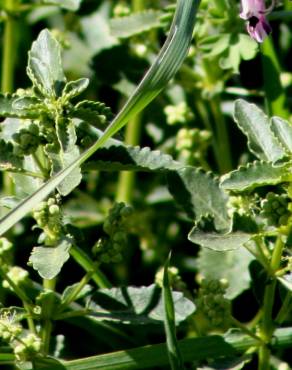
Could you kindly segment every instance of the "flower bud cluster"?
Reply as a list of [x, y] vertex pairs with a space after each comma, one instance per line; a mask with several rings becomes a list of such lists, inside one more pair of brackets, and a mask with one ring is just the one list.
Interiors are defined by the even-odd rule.
[[0, 338], [4, 340], [6, 342], [12, 342], [16, 337], [20, 335], [22, 331], [22, 327], [14, 320], [15, 316], [9, 312], [7, 311], [0, 315]]
[[59, 239], [62, 233], [62, 214], [60, 206], [60, 199], [57, 197], [52, 197], [47, 200], [42, 202], [35, 208], [33, 212], [33, 216], [35, 219], [39, 227], [43, 229], [46, 235], [51, 242], [55, 241]]
[[12, 248], [12, 243], [10, 242], [5, 238], [0, 238], [0, 263], [3, 265], [5, 262], [5, 260], [9, 252]]
[[123, 203], [115, 203], [113, 207], [109, 212], [108, 216], [104, 222], [103, 229], [107, 236], [98, 240], [98, 242], [94, 245], [93, 249], [93, 253], [97, 256], [100, 262], [105, 263], [114, 263], [122, 261], [122, 255], [121, 253], [126, 246], [128, 239], [127, 235], [126, 224], [133, 211], [132, 207], [127, 206]]
[[224, 296], [228, 287], [228, 283], [225, 279], [217, 280], [206, 280], [208, 279], [202, 281], [200, 290], [199, 291], [199, 297], [197, 302], [198, 308], [208, 319], [213, 327], [222, 327], [228, 324], [230, 318], [231, 312], [231, 305], [230, 301], [226, 298]]
[[176, 139], [176, 149], [179, 153], [179, 156], [185, 161], [190, 164], [194, 164], [193, 162], [201, 158], [204, 158], [206, 152], [210, 144], [211, 138], [211, 133], [206, 130], [201, 130], [197, 128], [187, 129], [188, 128], [183, 128], [178, 131]]
[[242, 216], [249, 215], [255, 210], [255, 205], [254, 203], [255, 199], [251, 199], [251, 197], [243, 196], [230, 196], [227, 203], [228, 213], [231, 218], [235, 212], [236, 213]]
[[127, 16], [129, 15], [131, 11], [130, 8], [125, 1], [119, 1], [118, 4], [116, 4], [113, 10], [113, 13], [114, 17], [120, 17]]
[[261, 205], [261, 214], [267, 221], [268, 225], [277, 227], [279, 226], [286, 225], [291, 214], [291, 204], [288, 197], [284, 194], [276, 194], [272, 192], [269, 192], [266, 197], [266, 199], [262, 200]]
[[182, 102], [176, 105], [169, 105], [164, 108], [164, 112], [166, 116], [166, 120], [169, 125], [180, 124], [184, 124], [192, 120], [194, 117], [193, 113], [185, 102]]
[[17, 133], [13, 134], [13, 139], [17, 145], [15, 146], [14, 150], [16, 155], [29, 155], [35, 153], [40, 143], [39, 127], [35, 124], [34, 123], [30, 123], [28, 127], [22, 129]]
[[41, 340], [37, 335], [30, 333], [23, 337], [21, 339], [21, 343], [17, 344], [14, 349], [14, 353], [18, 361], [22, 362], [31, 360], [36, 355], [40, 352], [41, 348], [42, 345]]
[[[18, 266], [12, 266], [7, 273], [7, 277], [17, 286], [20, 286], [24, 284], [24, 283], [28, 281], [28, 277], [29, 275], [27, 271], [22, 268]], [[13, 289], [7, 280], [3, 280], [2, 284], [3, 288], [5, 288], [13, 290]]]

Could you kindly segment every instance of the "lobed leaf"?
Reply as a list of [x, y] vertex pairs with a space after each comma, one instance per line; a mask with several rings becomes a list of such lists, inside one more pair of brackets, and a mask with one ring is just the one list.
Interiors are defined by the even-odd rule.
[[163, 12], [149, 9], [149, 10], [141, 12], [134, 13], [128, 16], [121, 17], [117, 18], [110, 19], [110, 28], [112, 36], [119, 38], [127, 38], [141, 33], [152, 29], [161, 27], [160, 18], [163, 14]]
[[[162, 323], [164, 319], [164, 308], [161, 296], [160, 296], [156, 286], [153, 284], [147, 287], [128, 287], [122, 288], [100, 289], [92, 298], [88, 303], [88, 307], [96, 319], [114, 321], [123, 323], [143, 325], [151, 323], [153, 324]], [[173, 292], [172, 295], [174, 303], [177, 320], [177, 324], [183, 321], [194, 312], [195, 308], [194, 304], [189, 299], [185, 298], [181, 292]]]
[[60, 96], [63, 88], [66, 81], [62, 66], [61, 53], [61, 47], [57, 41], [47, 29], [46, 29], [41, 32], [36, 41], [33, 42], [32, 47], [29, 53], [28, 66], [27, 71], [30, 78], [36, 88], [46, 97], [54, 98]]
[[291, 163], [287, 163], [280, 165], [274, 166], [271, 162], [256, 161], [245, 166], [240, 166], [238, 169], [227, 174], [222, 177], [220, 185], [223, 189], [235, 192], [249, 191], [261, 186], [271, 185], [275, 185], [291, 179]]
[[238, 126], [247, 137], [248, 139], [248, 145], [251, 152], [261, 160], [274, 163], [284, 158], [287, 154], [284, 149], [271, 130], [271, 126], [268, 118], [256, 105], [248, 103], [242, 100], [237, 100], [235, 103], [235, 107], [234, 118]]
[[228, 279], [229, 285], [226, 295], [230, 299], [234, 298], [250, 287], [251, 278], [248, 269], [249, 265], [254, 259], [253, 255], [244, 248], [231, 251], [225, 251], [220, 253], [209, 249], [204, 248], [200, 250], [198, 260], [197, 258], [197, 263], [200, 274], [205, 278], [210, 279]]
[[211, 215], [214, 219], [215, 229], [222, 232], [230, 231], [231, 227], [231, 221], [228, 215], [226, 205], [227, 201], [227, 197], [219, 187], [218, 181], [213, 178], [211, 174], [207, 174], [198, 169], [190, 167], [186, 167], [177, 171], [173, 171], [168, 174], [168, 185], [171, 193], [176, 200], [194, 220], [199, 220], [202, 216]]
[[40, 276], [45, 279], [52, 279], [58, 275], [64, 263], [68, 260], [70, 256], [69, 251], [71, 247], [71, 241], [68, 239], [62, 239], [56, 247], [46, 246], [34, 247], [30, 257], [29, 262], [35, 270], [37, 270]]
[[272, 117], [271, 124], [271, 128], [273, 132], [277, 138], [290, 155], [292, 154], [292, 126], [289, 122], [278, 117]]
[[236, 250], [243, 246], [247, 242], [251, 239], [253, 235], [248, 233], [238, 231], [226, 234], [221, 234], [214, 232], [206, 232], [201, 230], [196, 226], [189, 232], [188, 239], [192, 242], [198, 244], [203, 247], [210, 249], [214, 251], [218, 251], [222, 252]]

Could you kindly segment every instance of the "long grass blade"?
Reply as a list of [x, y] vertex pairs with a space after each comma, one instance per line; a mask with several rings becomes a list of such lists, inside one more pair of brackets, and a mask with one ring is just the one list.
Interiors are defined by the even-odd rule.
[[200, 0], [178, 0], [176, 10], [170, 31], [165, 43], [156, 59], [143, 79], [125, 105], [100, 138], [73, 163], [46, 182], [41, 188], [22, 202], [4, 217], [0, 222], [0, 236], [4, 233], [29, 212], [34, 207], [47, 196], [76, 168], [80, 166], [101, 147], [104, 143], [127, 123], [129, 119], [146, 107], [163, 89], [175, 74], [183, 62], [187, 54], [191, 41], [196, 15]]

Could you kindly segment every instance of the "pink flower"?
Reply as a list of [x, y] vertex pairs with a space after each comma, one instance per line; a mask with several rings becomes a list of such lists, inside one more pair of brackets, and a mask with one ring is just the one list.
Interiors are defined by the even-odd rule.
[[269, 13], [272, 9], [274, 4], [273, 4], [267, 9], [265, 8], [265, 4], [264, 0], [241, 0], [242, 9], [240, 15], [241, 18], [247, 21], [247, 30], [250, 36], [258, 42], [263, 42], [266, 37], [270, 34], [272, 30], [269, 24], [266, 19], [265, 15]]

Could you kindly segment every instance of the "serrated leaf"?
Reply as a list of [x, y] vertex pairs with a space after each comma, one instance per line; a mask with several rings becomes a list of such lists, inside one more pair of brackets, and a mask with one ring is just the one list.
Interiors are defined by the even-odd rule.
[[200, 170], [191, 167], [187, 167], [174, 172], [170, 172], [168, 175], [168, 185], [171, 193], [179, 205], [181, 205], [193, 220], [197, 220], [206, 215], [210, 215], [214, 217], [214, 223], [217, 231], [230, 231], [231, 227], [231, 221], [228, 216], [226, 204], [227, 202], [227, 197], [219, 187], [218, 181], [213, 178], [211, 174], [207, 174]]
[[91, 101], [86, 100], [79, 102], [77, 105], [68, 111], [69, 117], [76, 118], [80, 119], [98, 128], [101, 126], [104, 128], [104, 125], [112, 118], [112, 114], [111, 109], [104, 104], [105, 103]]
[[[164, 318], [164, 308], [161, 295], [159, 293], [156, 286], [154, 284], [147, 287], [128, 287], [122, 288], [100, 289], [92, 298], [88, 304], [88, 308], [95, 312], [93, 314], [96, 319], [143, 325], [151, 323], [162, 323]], [[175, 309], [176, 319], [177, 325], [194, 312], [195, 306], [189, 299], [185, 298], [181, 292], [172, 292]]]
[[291, 163], [286, 163], [280, 166], [274, 166], [273, 163], [256, 161], [245, 166], [241, 166], [236, 170], [229, 173], [225, 175], [221, 178], [221, 183], [220, 185], [223, 189], [235, 192], [250, 191], [257, 187], [269, 185], [275, 185], [286, 181], [290, 181], [291, 177]]
[[67, 82], [62, 93], [63, 97], [67, 100], [70, 100], [75, 97], [79, 95], [84, 91], [85, 91], [89, 84], [89, 79], [87, 78], [80, 78], [80, 79], [73, 81]]
[[58, 275], [61, 269], [64, 264], [70, 257], [69, 252], [71, 245], [71, 241], [68, 239], [62, 239], [56, 247], [46, 246], [34, 247], [30, 256], [29, 261], [34, 269], [37, 270], [40, 276], [45, 279], [52, 279]]
[[143, 147], [145, 148], [127, 146], [120, 142], [116, 141], [114, 145], [99, 149], [96, 153], [98, 159], [93, 162], [87, 163], [83, 168], [86, 170], [113, 171], [131, 170], [136, 171], [165, 171], [179, 169], [183, 167], [183, 165], [175, 160], [169, 155], [163, 153], [157, 150], [152, 151], [149, 147]]
[[[36, 112], [36, 109], [27, 109], [27, 105], [26, 107], [15, 105], [19, 100], [19, 99], [23, 99], [16, 95], [4, 94], [6, 95], [0, 94], [0, 116], [3, 117], [21, 118], [25, 119], [34, 118], [38, 117], [38, 112]], [[32, 107], [30, 108], [34, 108], [36, 107]]]
[[206, 278], [211, 279], [227, 279], [229, 283], [226, 296], [231, 299], [235, 298], [245, 290], [249, 288], [251, 279], [249, 274], [248, 267], [250, 263], [254, 258], [244, 247], [238, 250], [223, 252], [221, 253], [204, 248], [200, 251], [198, 259], [198, 268], [201, 275]]
[[292, 126], [289, 122], [278, 117], [272, 117], [271, 124], [271, 128], [277, 138], [288, 152], [288, 153], [292, 154]]
[[79, 8], [81, 4], [82, 0], [41, 0], [41, 1], [43, 4], [56, 5], [61, 7], [62, 8], [73, 11], [77, 11]]
[[192, 242], [201, 246], [218, 252], [225, 251], [230, 251], [239, 249], [241, 247], [252, 238], [252, 234], [241, 232], [239, 231], [226, 234], [221, 234], [214, 232], [205, 232], [201, 230], [196, 226], [189, 232], [188, 239]]
[[[59, 141], [59, 145], [55, 144], [51, 144], [46, 146], [45, 150], [48, 155], [51, 162], [52, 168], [52, 175], [57, 173], [68, 166], [73, 161], [78, 158], [80, 153], [78, 147], [76, 143], [77, 138], [73, 121], [67, 120], [63, 123], [57, 124], [57, 136]], [[57, 188], [60, 193], [65, 196], [71, 192], [74, 188], [78, 186], [81, 181], [82, 177], [80, 168], [76, 168], [68, 177], [65, 178]]]
[[141, 12], [134, 13], [128, 16], [118, 18], [114, 18], [110, 20], [110, 29], [112, 36], [119, 38], [127, 38], [141, 33], [152, 29], [161, 27], [160, 18], [164, 13], [159, 11], [149, 9], [149, 10]]
[[61, 47], [57, 41], [47, 29], [44, 29], [39, 35], [36, 41], [33, 42], [31, 50], [29, 51], [28, 68], [28, 75], [37, 89], [46, 97], [53, 98], [61, 96], [62, 89], [66, 81], [62, 66], [61, 53]]
[[242, 131], [248, 138], [248, 145], [251, 152], [261, 160], [271, 162], [276, 162], [284, 158], [286, 154], [284, 149], [274, 135], [271, 129], [269, 119], [256, 105], [248, 103], [242, 100], [237, 100], [235, 103], [235, 107], [234, 118], [237, 124]]

